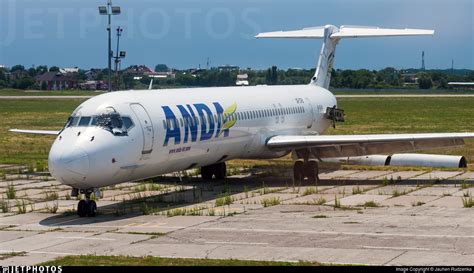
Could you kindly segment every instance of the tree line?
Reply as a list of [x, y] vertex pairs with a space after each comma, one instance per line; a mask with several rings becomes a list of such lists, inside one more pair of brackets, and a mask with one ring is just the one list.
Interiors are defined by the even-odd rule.
[[[365, 69], [353, 70], [333, 69], [331, 73], [331, 88], [369, 89], [404, 88], [434, 89], [449, 89], [448, 82], [474, 82], [474, 70], [429, 70], [423, 71], [415, 69], [399, 70], [390, 67], [379, 70], [369, 70]], [[182, 71], [169, 69], [166, 65], [158, 65], [155, 70], [162, 72], [173, 71], [173, 77], [154, 79], [154, 88], [181, 87], [196, 87], [229, 86], [235, 85], [238, 74], [247, 74], [250, 85], [285, 85], [308, 84], [314, 73], [314, 69], [292, 69], [282, 70], [274, 66], [264, 70], [240, 69], [240, 71], [232, 71], [220, 70], [216, 68], [193, 71], [187, 70]], [[59, 68], [55, 66], [49, 67], [41, 66], [26, 68], [21, 65], [16, 65], [9, 69], [0, 67], [0, 88], [27, 89], [45, 89], [44, 86], [38, 86], [34, 77], [49, 72], [58, 72]], [[147, 89], [151, 79], [144, 74], [138, 81], [133, 77], [137, 76], [124, 72], [119, 73], [119, 89]], [[105, 69], [96, 75], [95, 80], [106, 80], [107, 70]], [[78, 82], [86, 79], [85, 70], [80, 70], [76, 75]]]

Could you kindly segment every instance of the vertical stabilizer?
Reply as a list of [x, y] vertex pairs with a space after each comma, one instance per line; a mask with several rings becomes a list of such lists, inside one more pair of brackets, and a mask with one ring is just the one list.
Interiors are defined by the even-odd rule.
[[330, 25], [326, 25], [324, 28], [324, 41], [320, 53], [319, 58], [314, 76], [312, 77], [311, 84], [319, 86], [328, 89], [330, 83], [331, 75], [335, 54], [336, 46], [340, 38], [331, 38], [331, 35], [339, 31], [337, 27]]

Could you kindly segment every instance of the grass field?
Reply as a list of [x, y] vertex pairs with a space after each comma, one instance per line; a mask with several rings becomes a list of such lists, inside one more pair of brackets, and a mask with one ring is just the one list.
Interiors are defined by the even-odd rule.
[[45, 129], [58, 130], [62, 127], [70, 114], [83, 100], [0, 100], [0, 163], [35, 164], [46, 165], [50, 147], [55, 137], [53, 136], [44, 136], [11, 133], [7, 131], [12, 128], [35, 129]]
[[[474, 98], [346, 98], [338, 100], [340, 106], [345, 110], [347, 122], [339, 124], [336, 129], [330, 129], [329, 134], [351, 134], [437, 132], [474, 132]], [[8, 133], [8, 129], [14, 128], [33, 129], [60, 129], [70, 114], [83, 100], [0, 100], [0, 163], [41, 164], [45, 165], [50, 146], [55, 137], [49, 136], [38, 136]], [[468, 140], [465, 147], [452, 149], [441, 149], [427, 152], [445, 154], [461, 154], [466, 156], [469, 162], [474, 162], [474, 141]]]
[[87, 96], [93, 96], [98, 95], [104, 93], [100, 91], [95, 91], [75, 90], [53, 91], [30, 90], [7, 89], [0, 89], [0, 96], [82, 96], [80, 95]]
[[115, 256], [96, 256], [89, 255], [85, 256], [67, 256], [41, 264], [45, 266], [61, 265], [64, 266], [317, 266], [321, 264], [313, 262], [281, 262], [259, 261], [229, 260], [197, 259], [171, 258], [149, 257], [137, 257]]

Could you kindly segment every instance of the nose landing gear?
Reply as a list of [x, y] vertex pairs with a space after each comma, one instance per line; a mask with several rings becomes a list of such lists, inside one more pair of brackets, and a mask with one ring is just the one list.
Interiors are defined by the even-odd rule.
[[307, 160], [303, 161], [296, 161], [294, 164], [293, 175], [294, 173], [294, 181], [297, 182], [303, 182], [305, 178], [310, 182], [315, 183], [319, 183], [320, 179], [319, 178], [319, 174], [318, 165], [317, 161], [310, 161]]
[[[91, 217], [95, 217], [97, 213], [97, 205], [95, 201], [95, 198], [96, 194], [91, 190], [80, 190], [81, 194], [83, 194], [84, 198], [84, 199], [80, 200], [77, 207], [77, 213], [79, 217], [87, 217], [85, 216]], [[100, 192], [99, 195], [100, 197]]]

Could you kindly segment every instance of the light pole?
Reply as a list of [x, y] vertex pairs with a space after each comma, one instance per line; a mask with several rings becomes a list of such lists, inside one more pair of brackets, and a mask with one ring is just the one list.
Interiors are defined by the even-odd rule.
[[112, 6], [112, 1], [108, 0], [107, 5], [108, 6], [99, 6], [99, 11], [100, 15], [107, 15], [108, 17], [108, 24], [107, 28], [108, 34], [108, 91], [111, 92], [112, 90], [111, 73], [111, 69], [112, 71], [111, 65], [113, 54], [111, 47], [111, 16], [114, 15], [118, 15], [122, 12], [119, 6]]
[[126, 52], [124, 51], [119, 51], [120, 40], [121, 34], [122, 36], [123, 29], [119, 26], [116, 31], [117, 31], [117, 47], [115, 57], [114, 56], [115, 62], [115, 90], [118, 91], [119, 89], [119, 73], [121, 61], [122, 58], [125, 58], [126, 54]]

